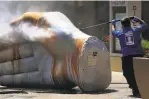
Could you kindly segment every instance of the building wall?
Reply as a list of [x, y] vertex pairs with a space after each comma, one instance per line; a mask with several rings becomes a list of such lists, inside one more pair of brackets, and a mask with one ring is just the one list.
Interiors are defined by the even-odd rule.
[[[142, 18], [148, 25], [149, 23], [149, 15], [148, 11], [149, 1], [142, 1]], [[143, 38], [147, 40], [149, 40], [149, 29], [147, 29], [147, 31], [142, 33]]]
[[[82, 28], [88, 26], [100, 23], [109, 21], [109, 2], [107, 1], [4, 1], [0, 1], [0, 12], [1, 12], [8, 16], [9, 14], [9, 18], [11, 18], [22, 14], [27, 11], [59, 11], [65, 14], [78, 28]], [[91, 28], [83, 30], [85, 33], [99, 37], [99, 38], [104, 35], [108, 35], [109, 31], [108, 29], [109, 27], [108, 23], [107, 25]]]
[[148, 25], [149, 23], [149, 12], [148, 14], [149, 1], [142, 1], [142, 18]]

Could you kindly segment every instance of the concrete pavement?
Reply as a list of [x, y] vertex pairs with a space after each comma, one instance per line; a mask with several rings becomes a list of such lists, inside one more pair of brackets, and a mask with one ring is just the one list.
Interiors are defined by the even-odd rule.
[[77, 89], [77, 87], [72, 90], [65, 90], [47, 89], [42, 89], [24, 88], [14, 88], [0, 87], [0, 99], [139, 99], [141, 98], [136, 98], [131, 96], [131, 91], [128, 87], [128, 84], [127, 84], [125, 79], [122, 74], [123, 73], [113, 72], [112, 75], [112, 82], [110, 86], [104, 91], [103, 92], [89, 93], [82, 93], [78, 87]]

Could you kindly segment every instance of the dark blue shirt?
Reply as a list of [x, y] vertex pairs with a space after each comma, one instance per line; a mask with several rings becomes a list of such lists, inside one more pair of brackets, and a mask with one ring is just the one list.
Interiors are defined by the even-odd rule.
[[112, 31], [112, 34], [119, 39], [121, 48], [121, 53], [122, 51], [123, 56], [134, 55], [139, 54], [143, 54], [143, 49], [141, 45], [141, 35], [140, 35], [147, 27], [147, 26], [145, 23], [140, 26], [135, 27], [133, 28], [129, 27], [127, 28], [123, 28], [120, 30], [118, 30]]

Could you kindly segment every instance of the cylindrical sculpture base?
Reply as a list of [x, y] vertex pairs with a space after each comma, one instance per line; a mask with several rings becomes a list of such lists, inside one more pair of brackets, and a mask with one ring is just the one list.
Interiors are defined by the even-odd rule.
[[78, 69], [79, 72], [78, 83], [77, 85], [84, 91], [96, 91], [103, 90], [109, 86], [111, 82], [111, 72], [109, 54], [106, 47], [105, 47], [104, 43], [100, 41], [100, 40], [95, 37], [90, 37], [85, 43], [82, 50], [84, 50], [83, 51], [79, 60]]

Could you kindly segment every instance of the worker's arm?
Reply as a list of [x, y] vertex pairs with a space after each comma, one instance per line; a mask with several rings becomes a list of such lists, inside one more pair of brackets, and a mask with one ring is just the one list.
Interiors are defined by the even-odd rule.
[[116, 31], [116, 25], [113, 25], [112, 23], [112, 31]]
[[147, 29], [147, 25], [146, 22], [142, 20], [135, 16], [131, 17], [130, 16], [130, 20], [132, 20], [139, 23], [141, 25], [136, 27], [136, 31], [138, 31], [142, 32]]
[[141, 24], [141, 25], [146, 23], [145, 22], [145, 21], [142, 20], [135, 16], [133, 16], [129, 18], [131, 19], [129, 20], [133, 20]]
[[119, 20], [112, 20], [111, 24], [112, 22], [112, 35], [116, 37], [119, 37], [117, 36], [121, 33], [120, 32], [119, 30], [116, 30], [116, 22], [121, 21]]

